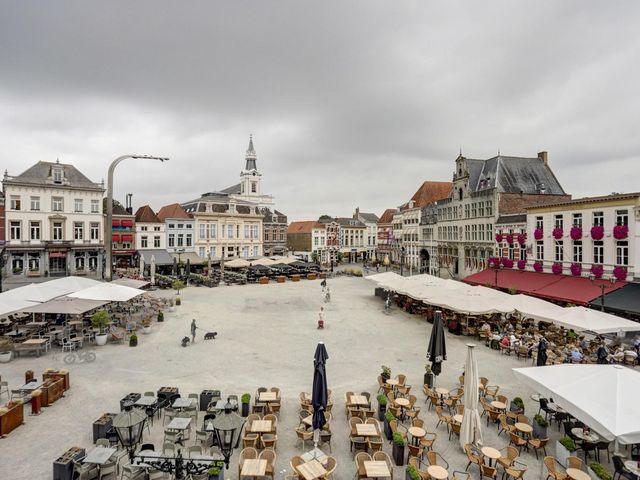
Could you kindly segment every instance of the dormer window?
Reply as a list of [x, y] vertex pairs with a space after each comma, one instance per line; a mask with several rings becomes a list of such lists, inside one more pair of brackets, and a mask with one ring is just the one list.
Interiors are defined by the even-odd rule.
[[54, 168], [52, 174], [53, 178], [53, 182], [57, 184], [61, 184], [63, 180], [63, 170], [60, 168]]

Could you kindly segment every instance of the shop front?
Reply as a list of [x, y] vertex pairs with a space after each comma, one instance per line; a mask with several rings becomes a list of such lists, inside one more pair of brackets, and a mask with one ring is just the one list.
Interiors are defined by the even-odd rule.
[[63, 276], [67, 275], [67, 251], [53, 250], [55, 251], [49, 251], [48, 254], [49, 259], [48, 270], [49, 275], [53, 277], [58, 276]]

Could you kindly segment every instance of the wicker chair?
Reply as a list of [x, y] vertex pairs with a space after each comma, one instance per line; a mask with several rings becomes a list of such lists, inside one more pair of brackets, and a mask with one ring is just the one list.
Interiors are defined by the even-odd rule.
[[243, 448], [240, 453], [238, 463], [238, 478], [241, 479], [241, 471], [244, 460], [249, 459], [258, 459], [258, 451], [254, 448], [250, 447], [248, 448]]
[[557, 464], [556, 458], [549, 456], [544, 458], [543, 462], [548, 472], [547, 480], [551, 478], [554, 480], [567, 480], [568, 476], [564, 473], [557, 470], [556, 462]]
[[258, 458], [261, 459], [267, 460], [266, 475], [271, 477], [274, 480], [275, 474], [274, 470], [276, 459], [276, 454], [274, 450], [270, 449], [265, 449], [260, 453]]
[[363, 479], [367, 478], [366, 471], [364, 467], [364, 462], [372, 459], [369, 454], [365, 452], [358, 452], [355, 457], [356, 471], [356, 475], [357, 479]]

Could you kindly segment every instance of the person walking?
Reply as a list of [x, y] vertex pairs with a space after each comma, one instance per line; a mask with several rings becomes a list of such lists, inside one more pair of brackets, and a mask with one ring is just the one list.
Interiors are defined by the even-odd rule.
[[324, 307], [321, 306], [320, 309], [318, 320], [318, 324], [317, 329], [324, 329], [325, 317]]
[[192, 343], [195, 343], [196, 330], [197, 328], [195, 319], [193, 319], [191, 323], [191, 329]]
[[321, 283], [322, 291], [323, 294], [325, 291], [325, 289], [327, 285], [326, 279], [323, 279]]

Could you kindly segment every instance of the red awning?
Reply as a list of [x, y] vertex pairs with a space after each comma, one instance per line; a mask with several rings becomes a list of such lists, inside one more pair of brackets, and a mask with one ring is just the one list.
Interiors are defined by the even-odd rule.
[[118, 234], [112, 234], [112, 242], [120, 242], [120, 235]]
[[122, 238], [122, 242], [132, 242], [133, 240], [133, 235], [128, 234], [124, 234], [120, 237]]
[[[606, 284], [605, 294], [623, 287], [627, 282], [617, 282], [612, 285], [607, 281], [601, 280], [594, 283], [588, 278], [523, 271], [512, 269], [499, 269], [497, 276], [497, 288], [506, 290], [515, 289], [520, 293], [526, 294], [549, 300], [567, 302], [579, 305], [586, 305], [591, 301], [601, 296], [601, 288], [597, 285]], [[467, 277], [463, 281], [473, 285], [496, 286], [496, 272], [492, 269], [487, 269]]]
[[127, 228], [133, 227], [133, 220], [126, 219], [122, 219], [121, 222], [121, 226], [124, 227], [129, 227]]
[[112, 227], [120, 227], [121, 223], [119, 219], [113, 219], [112, 222]]

